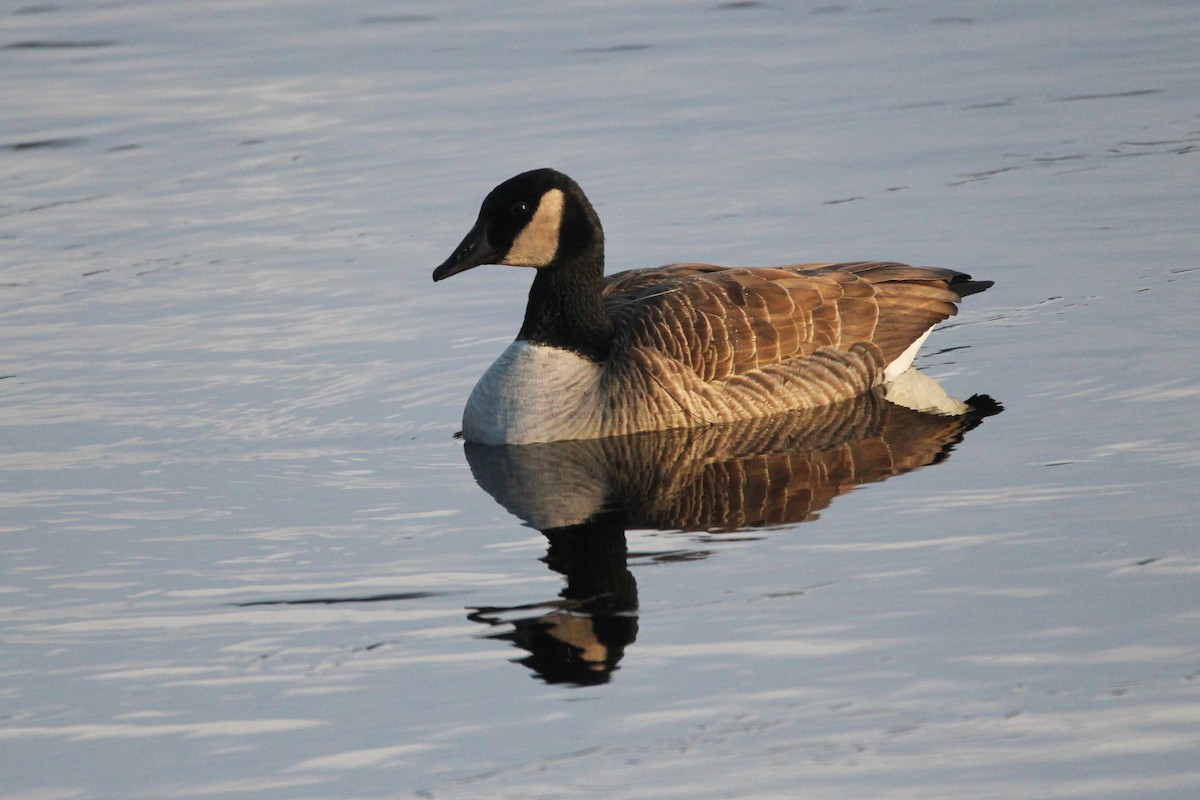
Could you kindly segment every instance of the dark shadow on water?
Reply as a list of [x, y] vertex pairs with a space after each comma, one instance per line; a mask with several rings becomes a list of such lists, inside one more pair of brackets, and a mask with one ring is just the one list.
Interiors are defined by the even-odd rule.
[[3, 45], [2, 49], [9, 50], [67, 50], [104, 48], [115, 46], [118, 42], [107, 40], [22, 40]]
[[838, 496], [856, 487], [944, 461], [956, 444], [985, 417], [1002, 410], [989, 398], [974, 398], [976, 412], [960, 417], [935, 416], [905, 409], [870, 394], [852, 402], [813, 411], [698, 429], [654, 432], [625, 437], [519, 446], [465, 445], [466, 456], [477, 483], [505, 509], [545, 535], [549, 546], [543, 561], [567, 580], [557, 598], [516, 606], [474, 608], [467, 618], [500, 630], [486, 636], [510, 642], [529, 653], [518, 661], [548, 683], [591, 685], [608, 681], [637, 634], [637, 584], [629, 568], [629, 559], [686, 560], [706, 557], [707, 551], [671, 549], [660, 553], [629, 554], [624, 533], [631, 528], [700, 533], [711, 540], [748, 537], [745, 532], [811, 521]]
[[285, 605], [319, 605], [356, 604], [380, 602], [392, 602], [427, 598], [450, 594], [449, 592], [409, 592], [407, 593], [388, 593], [376, 595], [362, 596], [306, 598], [300, 599], [252, 601], [242, 602], [231, 604], [237, 607], [274, 606]]
[[83, 137], [62, 137], [45, 139], [24, 141], [0, 144], [0, 150], [4, 150], [17, 152], [30, 150], [51, 149], [59, 149], [79, 145], [86, 141]]

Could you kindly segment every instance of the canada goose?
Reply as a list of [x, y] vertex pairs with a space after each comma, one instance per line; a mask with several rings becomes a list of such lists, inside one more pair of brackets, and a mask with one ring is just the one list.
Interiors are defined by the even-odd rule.
[[[553, 169], [538, 169], [510, 178], [488, 193], [473, 227], [450, 257], [432, 272], [435, 282], [486, 263], [537, 269], [519, 335], [478, 381], [468, 400], [463, 417], [463, 438], [483, 444], [508, 444], [591, 438], [725, 422], [832, 404], [888, 384], [914, 383], [919, 390], [938, 395], [930, 380], [909, 369], [919, 347], [935, 324], [955, 314], [960, 298], [993, 285], [951, 270], [880, 262], [802, 264], [769, 268], [727, 268], [705, 264], [677, 264], [605, 275], [603, 230], [595, 210], [574, 180]], [[939, 397], [915, 403], [959, 413], [968, 409], [959, 401], [940, 407]]]

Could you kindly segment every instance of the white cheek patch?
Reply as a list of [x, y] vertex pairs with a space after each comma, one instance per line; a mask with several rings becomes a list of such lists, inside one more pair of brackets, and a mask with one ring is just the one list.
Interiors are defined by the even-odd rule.
[[557, 251], [563, 214], [564, 196], [560, 189], [552, 189], [543, 195], [532, 218], [518, 236], [501, 263], [514, 266], [544, 267], [554, 259]]

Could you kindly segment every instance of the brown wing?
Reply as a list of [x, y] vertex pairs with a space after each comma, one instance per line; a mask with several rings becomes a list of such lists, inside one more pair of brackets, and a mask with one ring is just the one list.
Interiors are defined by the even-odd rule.
[[982, 283], [971, 283], [965, 275], [948, 270], [880, 262], [840, 264], [807, 264], [773, 268], [724, 268], [711, 265], [685, 264], [619, 273], [606, 279], [604, 301], [618, 328], [617, 348], [650, 348], [691, 368], [705, 381], [716, 381], [753, 371], [829, 347], [846, 350], [859, 341], [878, 346], [888, 364], [931, 326], [953, 315], [961, 296], [987, 287]]

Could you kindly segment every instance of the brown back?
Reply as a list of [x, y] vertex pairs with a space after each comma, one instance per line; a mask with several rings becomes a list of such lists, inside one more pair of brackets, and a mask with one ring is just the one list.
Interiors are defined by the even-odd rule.
[[677, 264], [655, 269], [633, 270], [608, 276], [603, 292], [606, 306], [618, 329], [615, 351], [648, 347], [693, 369], [704, 381], [718, 381], [809, 354], [824, 346], [845, 350], [859, 342], [873, 343], [881, 349], [885, 363], [890, 363], [931, 326], [955, 314], [960, 297], [991, 285], [969, 281], [968, 277], [950, 270], [882, 262], [859, 262], [834, 264], [805, 264], [771, 268], [727, 268], [703, 264]]

